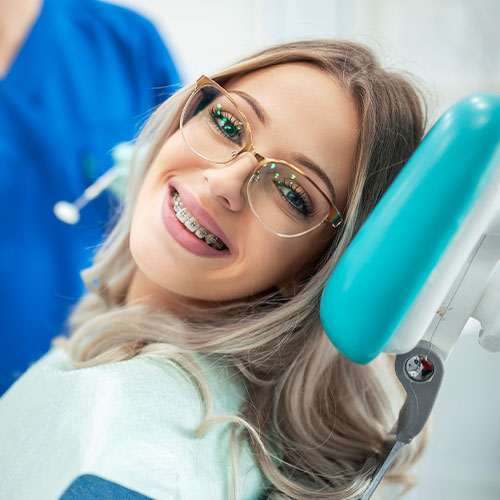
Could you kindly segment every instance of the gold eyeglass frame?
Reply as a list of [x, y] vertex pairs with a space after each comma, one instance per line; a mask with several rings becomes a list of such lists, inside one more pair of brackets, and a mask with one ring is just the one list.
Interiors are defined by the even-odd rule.
[[[323, 223], [328, 222], [335, 228], [339, 227], [343, 220], [340, 212], [335, 205], [323, 191], [303, 170], [287, 161], [267, 158], [256, 152], [253, 142], [251, 128], [245, 114], [234, 100], [224, 88], [209, 77], [203, 75], [196, 81], [196, 86], [184, 106], [180, 119], [180, 126], [181, 134], [186, 144], [192, 152], [202, 159], [218, 164], [227, 164], [234, 160], [243, 153], [248, 152], [254, 156], [257, 160], [257, 166], [249, 177], [247, 183], [247, 195], [249, 203], [253, 213], [259, 221], [265, 228], [281, 237], [290, 238], [301, 236], [310, 232], [317, 228]], [[287, 235], [279, 233], [267, 226], [260, 218], [256, 212], [252, 204], [249, 192], [251, 182], [258, 176], [258, 172], [264, 165], [269, 163], [275, 163], [284, 164], [306, 178], [309, 182], [315, 186], [330, 206], [330, 210], [327, 216], [320, 222], [311, 228], [301, 233], [292, 235]], [[227, 97], [241, 115], [243, 119], [243, 124], [248, 134], [247, 143], [243, 148], [230, 159], [222, 162], [215, 161], [197, 152], [189, 143], [184, 134], [182, 125], [184, 121], [184, 115], [190, 103], [197, 92], [204, 86], [209, 86], [214, 87]]]

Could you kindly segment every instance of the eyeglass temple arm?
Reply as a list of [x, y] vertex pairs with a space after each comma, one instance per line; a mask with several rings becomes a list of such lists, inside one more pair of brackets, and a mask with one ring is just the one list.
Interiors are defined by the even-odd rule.
[[332, 205], [332, 207], [330, 213], [327, 218], [327, 222], [329, 222], [333, 227], [337, 228], [341, 224], [343, 220], [341, 215], [339, 211], [337, 210], [335, 206]]

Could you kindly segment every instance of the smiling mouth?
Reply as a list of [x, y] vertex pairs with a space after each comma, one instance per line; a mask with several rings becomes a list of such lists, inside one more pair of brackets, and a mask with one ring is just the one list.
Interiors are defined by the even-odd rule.
[[172, 206], [177, 218], [184, 226], [188, 230], [196, 235], [201, 240], [211, 247], [217, 250], [227, 250], [228, 248], [221, 239], [214, 234], [205, 229], [183, 205], [179, 195], [177, 191], [174, 191], [172, 197]]

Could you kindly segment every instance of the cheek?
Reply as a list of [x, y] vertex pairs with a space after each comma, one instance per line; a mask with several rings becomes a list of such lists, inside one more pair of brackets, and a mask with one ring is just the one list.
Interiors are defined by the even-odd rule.
[[159, 232], [157, 227], [159, 223], [156, 219], [156, 214], [153, 209], [158, 203], [146, 203], [142, 200], [151, 199], [149, 196], [148, 186], [144, 184], [139, 195], [133, 214], [130, 232], [129, 245], [130, 251], [133, 259], [139, 268], [147, 268], [154, 265], [155, 261], [158, 260], [159, 252], [163, 245], [160, 237], [161, 233]]
[[157, 156], [160, 161], [164, 162], [172, 157], [176, 158], [181, 157], [193, 157], [193, 153], [190, 150], [185, 143], [179, 130], [178, 130], [167, 139], [161, 148]]
[[131, 224], [129, 243], [129, 248], [133, 259], [140, 270], [153, 281], [161, 282], [173, 262], [165, 262], [169, 255], [167, 251], [169, 242], [162, 218], [161, 208], [163, 204], [166, 191], [164, 180], [165, 170], [158, 166], [162, 164], [158, 160], [161, 155], [157, 155], [147, 172], [139, 192], [134, 209]]
[[194, 165], [198, 158], [189, 150], [185, 144], [179, 131], [177, 131], [166, 140], [152, 161], [144, 182], [155, 183], [161, 182], [165, 175], [175, 170]]
[[289, 239], [276, 237], [266, 238], [256, 238], [248, 242], [244, 268], [247, 278], [252, 284], [253, 289], [262, 292], [268, 289], [282, 286], [299, 278], [304, 277], [304, 273], [310, 272], [310, 265], [318, 259], [330, 242], [332, 230], [320, 231], [311, 238], [303, 237]]
[[283, 270], [282, 279], [291, 282], [298, 282], [310, 277], [314, 271], [317, 263], [329, 248], [332, 243], [334, 232], [331, 227], [325, 224], [323, 228], [318, 228], [312, 236], [305, 235], [294, 240], [289, 241], [286, 249], [282, 252], [283, 256], [283, 263], [285, 266]]

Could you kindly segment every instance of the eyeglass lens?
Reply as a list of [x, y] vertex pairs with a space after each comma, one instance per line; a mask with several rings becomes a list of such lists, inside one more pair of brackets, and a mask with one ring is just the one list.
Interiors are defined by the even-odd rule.
[[[250, 179], [247, 186], [248, 199], [254, 213], [264, 226], [278, 234], [288, 236], [298, 235], [311, 230], [319, 225], [329, 213], [330, 207], [326, 199], [308, 178], [302, 175], [284, 163], [276, 162], [269, 162], [262, 165]], [[182, 116], [181, 127], [182, 134], [188, 146], [198, 155], [212, 162], [219, 163], [229, 163], [247, 144], [248, 134], [243, 117], [231, 100], [215, 86], [205, 85], [196, 91], [187, 103]]]

